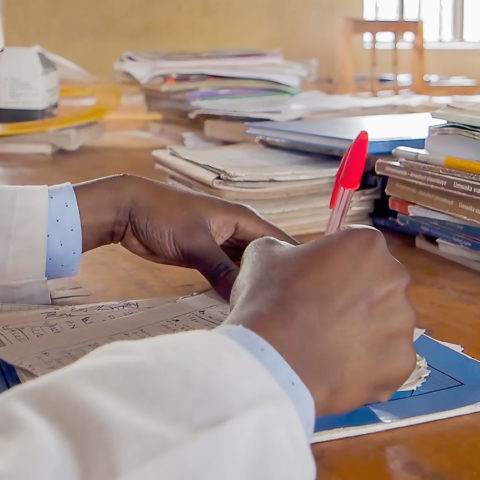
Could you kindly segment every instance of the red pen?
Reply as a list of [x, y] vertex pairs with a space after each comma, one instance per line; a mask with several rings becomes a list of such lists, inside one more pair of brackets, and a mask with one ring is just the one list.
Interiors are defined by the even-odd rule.
[[354, 193], [360, 187], [361, 178], [364, 171], [368, 150], [368, 135], [366, 131], [361, 131], [360, 133], [347, 150], [342, 160], [336, 176], [335, 185], [332, 194], [330, 204], [331, 213], [325, 234], [328, 235], [337, 231], [340, 229], [347, 214], [350, 203]]

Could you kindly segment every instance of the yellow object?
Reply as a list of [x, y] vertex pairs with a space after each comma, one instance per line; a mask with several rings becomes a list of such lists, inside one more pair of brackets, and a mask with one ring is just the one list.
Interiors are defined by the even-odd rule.
[[55, 129], [61, 129], [80, 125], [101, 120], [107, 113], [118, 108], [121, 95], [118, 87], [111, 85], [106, 86], [73, 87], [68, 90], [64, 87], [61, 93], [73, 96], [86, 96], [90, 95], [96, 97], [96, 102], [93, 106], [83, 107], [65, 113], [61, 113], [56, 117], [39, 120], [22, 122], [0, 124], [0, 136], [16, 135], [40, 132]]
[[123, 121], [132, 121], [136, 120], [140, 121], [157, 120], [162, 120], [163, 118], [162, 114], [155, 112], [135, 112], [137, 111], [129, 112], [116, 111], [112, 111], [107, 114], [105, 118], [106, 120]]
[[[61, 97], [76, 96], [93, 96], [96, 94], [95, 91], [98, 86], [90, 85], [60, 85], [60, 93]], [[107, 88], [106, 86], [101, 88]]]
[[473, 161], [461, 159], [453, 157], [445, 157], [444, 162], [444, 166], [451, 169], [463, 171], [471, 173], [480, 174], [480, 162]]

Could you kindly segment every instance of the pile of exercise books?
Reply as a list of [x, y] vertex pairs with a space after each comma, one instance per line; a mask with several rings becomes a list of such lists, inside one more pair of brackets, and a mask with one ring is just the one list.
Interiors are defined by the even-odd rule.
[[382, 159], [377, 161], [375, 170], [378, 174], [388, 176], [386, 192], [389, 197], [390, 216], [386, 217], [376, 216], [374, 220], [375, 225], [390, 227], [416, 236], [416, 246], [480, 271], [480, 104], [461, 103], [449, 105], [432, 115], [447, 122], [430, 127], [430, 133], [425, 144], [425, 149], [399, 148], [394, 150], [394, 160]]
[[286, 119], [299, 118], [306, 111], [310, 111], [312, 103], [312, 95], [301, 96], [301, 87], [312, 75], [311, 69], [308, 63], [285, 60], [280, 50], [267, 51], [247, 49], [239, 50], [217, 50], [206, 52], [167, 53], [163, 52], [125, 52], [114, 66], [116, 79], [122, 82], [135, 83], [139, 84], [145, 94], [148, 109], [162, 112], [166, 118], [177, 119], [183, 117], [193, 118], [200, 115], [233, 117], [237, 118]]
[[[339, 164], [339, 157], [287, 151], [249, 144], [237, 144], [225, 146], [208, 148], [190, 148], [182, 146], [172, 146], [168, 149], [154, 151], [156, 166], [167, 174], [170, 182], [179, 185], [245, 204], [253, 208], [266, 218], [293, 235], [321, 232], [325, 230], [330, 213], [329, 206], [330, 198]], [[348, 223], [372, 224], [368, 215], [373, 209], [374, 200], [379, 197], [379, 188], [374, 183], [355, 193], [347, 219]]]

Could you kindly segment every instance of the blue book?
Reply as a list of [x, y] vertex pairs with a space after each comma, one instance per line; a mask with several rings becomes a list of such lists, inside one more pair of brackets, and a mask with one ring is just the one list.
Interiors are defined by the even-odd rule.
[[15, 385], [21, 383], [16, 371], [14, 367], [6, 362], [0, 359], [0, 393], [10, 388]]
[[0, 363], [0, 393], [2, 393], [7, 390], [8, 390], [9, 386], [7, 381], [3, 372], [3, 369]]
[[400, 225], [395, 217], [372, 216], [372, 222], [373, 226], [381, 230], [384, 229], [392, 230], [400, 233], [405, 234], [412, 236], [418, 235], [418, 229], [410, 228], [405, 225]]
[[426, 380], [417, 390], [395, 395], [387, 402], [369, 404], [343, 415], [332, 415], [320, 417], [316, 422], [314, 436], [312, 442], [319, 442], [407, 426], [480, 411], [480, 362], [454, 350], [425, 335], [421, 335], [415, 343], [417, 353], [426, 358], [430, 373]]
[[444, 122], [437, 119], [433, 119], [429, 113], [412, 113], [410, 114], [382, 115], [374, 115], [353, 117], [327, 118], [281, 122], [272, 121], [247, 123], [248, 128], [246, 133], [260, 138], [266, 143], [271, 142], [280, 147], [283, 141], [286, 145], [293, 144], [298, 148], [303, 144], [309, 152], [315, 147], [324, 152], [329, 150], [344, 152], [363, 129], [369, 133], [369, 154], [389, 154], [398, 146], [406, 146], [414, 148], [423, 148], [428, 134], [429, 127]]
[[412, 217], [401, 214], [397, 214], [397, 220], [398, 224], [405, 227], [411, 231], [417, 231], [417, 234], [422, 234], [441, 239], [449, 243], [455, 244], [473, 250], [480, 251], [480, 239], [473, 238], [425, 221], [420, 221], [418, 217]]
[[480, 223], [478, 227], [468, 224], [453, 222], [446, 220], [437, 219], [428, 217], [413, 216], [413, 218], [423, 222], [438, 226], [464, 235], [478, 239], [480, 239]]

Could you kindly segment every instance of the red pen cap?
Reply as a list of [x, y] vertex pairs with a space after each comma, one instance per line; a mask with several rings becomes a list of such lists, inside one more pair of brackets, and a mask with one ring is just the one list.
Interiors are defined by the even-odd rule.
[[368, 152], [368, 133], [362, 130], [355, 140], [351, 144], [343, 157], [336, 176], [335, 185], [331, 196], [330, 209], [333, 209], [336, 203], [340, 187], [344, 188], [346, 190], [358, 190], [364, 170]]

